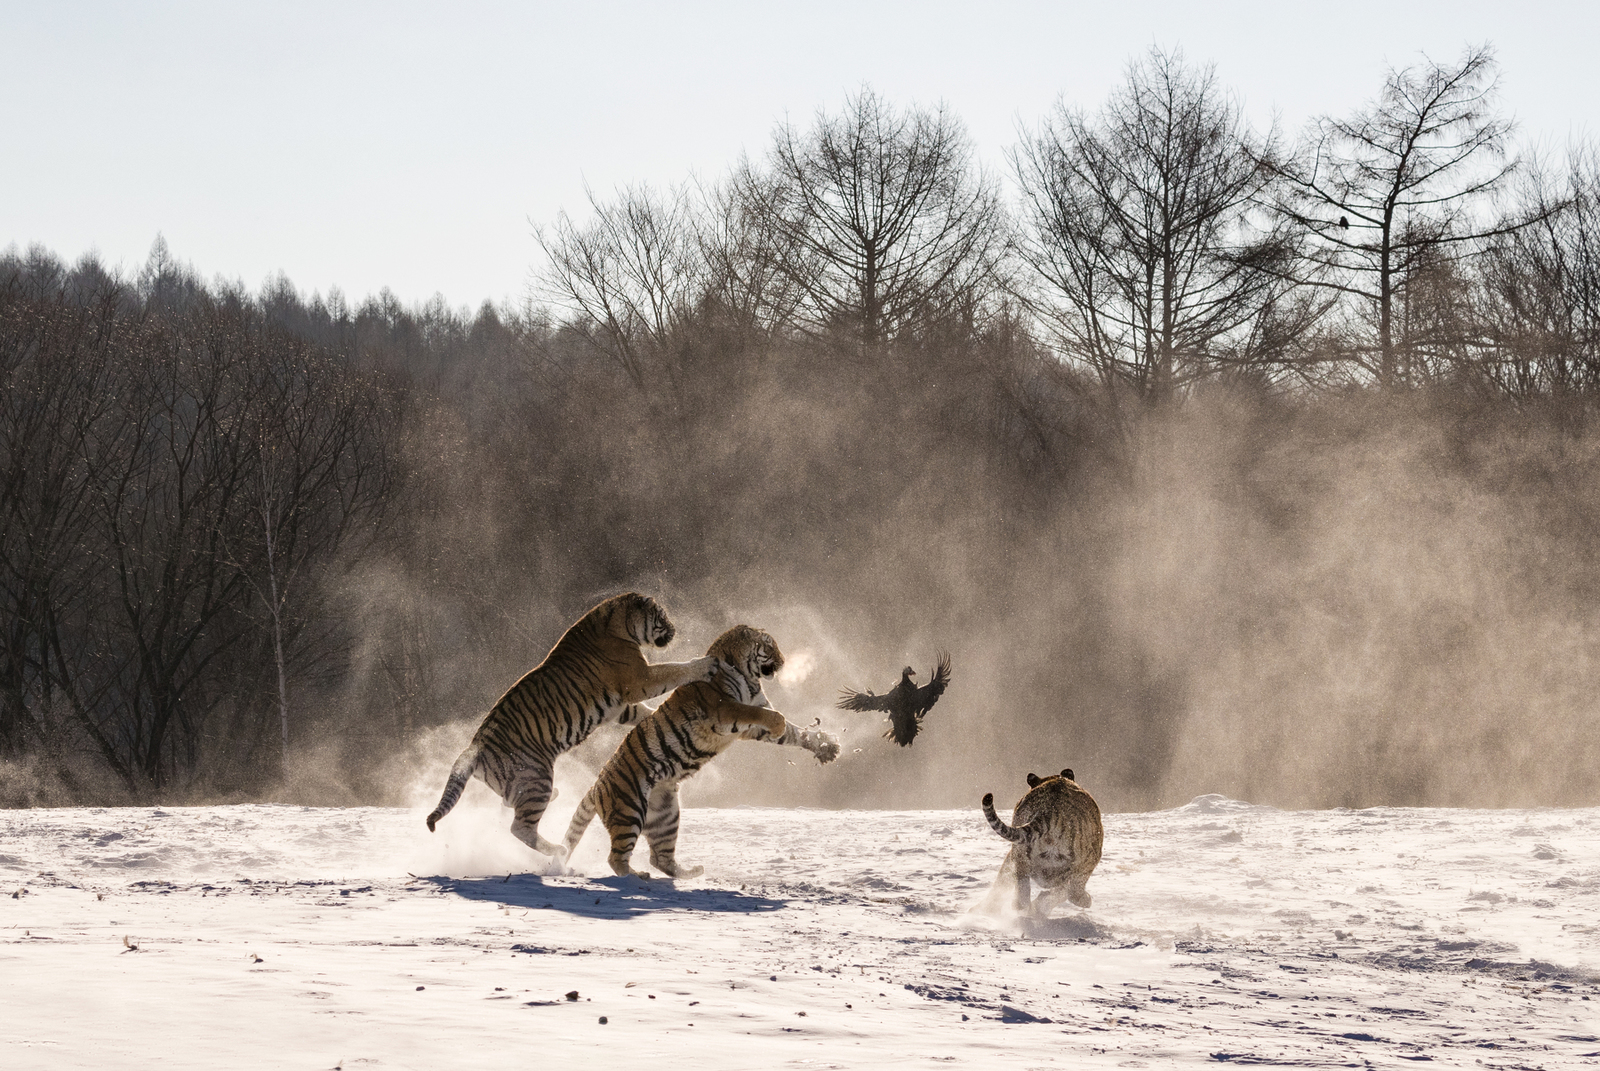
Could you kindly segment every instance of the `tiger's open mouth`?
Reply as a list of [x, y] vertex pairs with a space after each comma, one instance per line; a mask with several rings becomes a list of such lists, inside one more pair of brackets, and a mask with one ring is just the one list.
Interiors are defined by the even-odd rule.
[[759, 668], [760, 676], [767, 677], [772, 677], [777, 668], [776, 663], [768, 661], [761, 664]]

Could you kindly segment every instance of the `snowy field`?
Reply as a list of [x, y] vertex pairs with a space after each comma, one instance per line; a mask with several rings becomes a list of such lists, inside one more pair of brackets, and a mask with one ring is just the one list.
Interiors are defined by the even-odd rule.
[[494, 806], [460, 808], [430, 837], [419, 811], [258, 806], [0, 811], [0, 1068], [570, 1068], [635, 1057], [657, 1068], [1177, 1067], [1218, 1065], [1528, 1068], [1600, 1067], [1600, 810], [1487, 811], [1396, 809], [1291, 813], [1205, 796], [1173, 811], [1107, 816], [1105, 858], [1089, 886], [1095, 905], [1036, 925], [972, 915], [1007, 846], [969, 811], [883, 812], [689, 809], [678, 858], [707, 866], [704, 878], [676, 883], [610, 877], [596, 825], [573, 862], [586, 877], [538, 877]]

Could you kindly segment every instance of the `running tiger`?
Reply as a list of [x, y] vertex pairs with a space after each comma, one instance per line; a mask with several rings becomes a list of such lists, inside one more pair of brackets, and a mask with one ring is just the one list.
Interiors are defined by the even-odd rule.
[[554, 856], [560, 846], [538, 835], [539, 822], [552, 797], [552, 771], [558, 755], [582, 743], [598, 726], [610, 720], [631, 725], [649, 712], [638, 704], [686, 684], [709, 679], [718, 665], [714, 658], [704, 657], [681, 663], [647, 664], [641, 647], [666, 647], [676, 632], [662, 607], [646, 595], [630, 592], [600, 602], [569, 628], [542, 662], [523, 677], [495, 703], [469, 745], [456, 760], [439, 803], [426, 820], [429, 830], [455, 806], [467, 781], [476, 774], [516, 810], [510, 831], [531, 848]]
[[679, 821], [679, 784], [739, 739], [764, 740], [783, 745], [797, 745], [812, 751], [821, 763], [831, 762], [841, 751], [836, 737], [821, 730], [796, 728], [769, 706], [761, 684], [783, 666], [783, 657], [770, 634], [741, 624], [718, 636], [706, 653], [717, 660], [718, 672], [709, 682], [684, 685], [630, 731], [577, 808], [565, 837], [564, 852], [569, 858], [598, 812], [611, 838], [610, 865], [616, 875], [650, 876], [631, 868], [630, 859], [642, 828], [651, 850], [651, 864], [670, 877], [693, 877], [703, 872], [703, 867], [684, 868], [674, 860]]
[[[981, 806], [992, 829], [1014, 844], [1002, 865], [985, 907], [993, 908], [1008, 876], [1015, 880], [1015, 909], [1044, 919], [1064, 898], [1085, 909], [1093, 902], [1085, 885], [1102, 856], [1103, 828], [1099, 807], [1091, 795], [1076, 784], [1069, 768], [1059, 775], [1042, 778], [1030, 773], [1026, 777], [1031, 790], [1016, 804], [1013, 816], [1014, 827], [1006, 825], [993, 810], [993, 793], [984, 795]], [[1030, 880], [1037, 880], [1044, 890], [1030, 906]]]

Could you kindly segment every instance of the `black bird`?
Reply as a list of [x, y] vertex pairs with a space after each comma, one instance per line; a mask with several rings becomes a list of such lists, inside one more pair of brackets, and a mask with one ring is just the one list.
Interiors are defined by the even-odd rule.
[[1348, 229], [1350, 225], [1347, 217], [1342, 215], [1341, 216], [1338, 221], [1338, 226], [1342, 229]]
[[912, 680], [917, 675], [911, 666], [904, 667], [901, 681], [884, 695], [843, 690], [838, 708], [857, 711], [878, 710], [889, 713], [890, 729], [883, 735], [902, 746], [911, 745], [920, 728], [920, 722], [942, 694], [949, 683], [951, 667], [949, 654], [940, 652], [938, 663], [928, 684], [919, 688]]

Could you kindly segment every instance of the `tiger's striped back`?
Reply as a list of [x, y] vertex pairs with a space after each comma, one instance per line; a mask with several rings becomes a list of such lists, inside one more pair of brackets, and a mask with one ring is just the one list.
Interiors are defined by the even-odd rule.
[[530, 762], [552, 765], [558, 756], [584, 742], [609, 716], [623, 712], [622, 685], [609, 674], [606, 659], [591, 631], [573, 628], [561, 639], [546, 660], [519, 680], [493, 706], [471, 741], [480, 754], [476, 771], [502, 797]]

